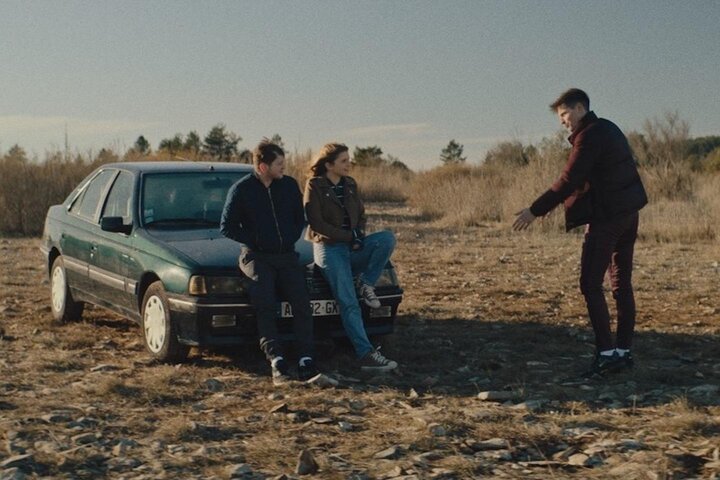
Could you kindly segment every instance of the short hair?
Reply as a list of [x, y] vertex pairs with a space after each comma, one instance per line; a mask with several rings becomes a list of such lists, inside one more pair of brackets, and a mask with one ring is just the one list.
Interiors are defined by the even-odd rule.
[[281, 156], [285, 157], [285, 153], [283, 149], [266, 138], [263, 139], [252, 152], [253, 162], [254, 167], [257, 168], [262, 163], [270, 165], [275, 159]]
[[569, 108], [574, 108], [579, 102], [583, 105], [586, 111], [590, 111], [590, 101], [588, 95], [582, 90], [575, 88], [570, 88], [559, 96], [550, 106], [550, 109], [555, 113], [559, 107], [563, 105]]
[[317, 158], [310, 167], [311, 173], [315, 176], [322, 176], [328, 171], [326, 166], [328, 163], [333, 164], [341, 153], [349, 151], [348, 147], [344, 144], [340, 143], [328, 143], [321, 148]]

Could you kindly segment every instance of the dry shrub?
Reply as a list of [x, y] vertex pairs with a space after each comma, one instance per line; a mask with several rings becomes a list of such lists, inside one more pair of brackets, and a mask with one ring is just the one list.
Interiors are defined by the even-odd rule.
[[662, 199], [651, 203], [643, 209], [641, 213], [639, 234], [642, 239], [648, 239], [663, 242], [675, 241], [684, 242], [713, 240], [716, 236], [715, 226], [711, 224], [710, 219], [694, 201], [682, 201]]
[[[696, 190], [695, 198], [699, 205], [701, 212], [708, 217], [708, 221], [715, 227], [720, 224], [720, 170], [712, 175], [706, 175], [699, 177]], [[716, 234], [715, 237], [718, 237], [717, 230], [715, 230]]]
[[720, 171], [720, 147], [716, 147], [704, 160], [702, 166], [705, 171], [719, 173]]
[[[518, 211], [528, 206], [534, 199], [548, 188], [558, 175], [567, 156], [567, 150], [563, 144], [564, 139], [559, 137], [541, 143], [528, 165], [520, 165], [516, 162], [493, 162], [479, 166], [459, 165], [448, 165], [418, 174], [411, 189], [410, 202], [419, 209], [423, 214], [440, 221], [441, 225], [458, 227], [480, 225], [489, 222], [510, 222]], [[552, 231], [561, 231], [563, 223], [562, 216], [553, 214], [547, 216], [536, 229], [543, 232]]]
[[0, 208], [4, 213], [0, 218], [0, 232], [28, 235], [38, 235], [42, 230], [47, 209], [52, 205], [62, 202], [70, 191], [96, 166], [77, 159], [66, 159], [58, 153], [47, 155], [44, 162], [28, 159], [23, 149], [13, 148], [7, 154], [0, 158]]
[[506, 176], [501, 174], [502, 168], [486, 166], [472, 166], [455, 164], [441, 167], [418, 174], [412, 185], [410, 196], [410, 202], [419, 209], [422, 215], [440, 220], [442, 224], [450, 226], [464, 226], [481, 225], [485, 222], [496, 222], [501, 220], [503, 209], [503, 200], [501, 192], [505, 191], [510, 179]]
[[648, 167], [641, 172], [648, 192], [649, 204], [642, 210], [640, 233], [643, 238], [664, 242], [675, 241], [686, 242], [715, 240], [719, 237], [720, 207], [720, 174], [699, 174], [679, 167], [669, 170], [664, 167]]
[[[440, 226], [459, 227], [482, 225], [486, 222], [511, 223], [517, 212], [526, 207], [552, 184], [560, 173], [567, 158], [568, 150], [562, 137], [542, 141], [527, 165], [519, 165], [515, 162], [496, 162], [479, 166], [457, 165], [440, 167], [417, 175], [413, 183], [409, 200], [423, 214], [435, 220]], [[664, 163], [644, 166], [639, 170], [649, 196], [649, 204], [641, 212], [641, 238], [664, 242], [673, 241], [689, 242], [717, 240], [720, 235], [720, 174], [700, 173], [694, 172], [685, 164]], [[564, 217], [561, 205], [545, 217], [535, 222], [528, 234], [564, 233]], [[576, 233], [582, 233], [582, 229], [576, 229]]]
[[389, 166], [379, 166], [377, 167], [355, 167], [351, 175], [355, 178], [358, 183], [360, 191], [364, 201], [389, 202], [401, 202], [406, 200], [409, 196], [411, 187], [415, 174], [411, 171]]
[[698, 175], [691, 170], [687, 165], [676, 165], [662, 165], [646, 167], [642, 169], [642, 176], [644, 185], [650, 199], [663, 199], [685, 201], [690, 200], [693, 196], [696, 186], [696, 180]]
[[306, 182], [310, 175], [309, 170], [313, 156], [312, 152], [309, 148], [307, 151], [301, 152], [288, 153], [286, 156], [285, 169], [285, 174], [290, 176], [296, 179], [300, 186], [301, 190], [303, 190]]

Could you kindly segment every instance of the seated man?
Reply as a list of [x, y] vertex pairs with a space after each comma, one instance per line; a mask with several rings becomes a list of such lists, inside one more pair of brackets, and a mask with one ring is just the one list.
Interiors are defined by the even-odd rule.
[[276, 289], [280, 290], [292, 307], [294, 332], [296, 336], [299, 359], [298, 376], [300, 380], [308, 380], [318, 374], [312, 358], [313, 346], [313, 319], [303, 266], [299, 265], [299, 258], [294, 246], [302, 233], [305, 224], [301, 192], [295, 179], [284, 175], [284, 152], [279, 146], [263, 140], [253, 152], [254, 174], [245, 177], [229, 189], [221, 219], [220, 228], [223, 235], [243, 244], [239, 259], [240, 270], [252, 281], [249, 294], [256, 311], [260, 345], [271, 365], [273, 382], [278, 385], [289, 380], [289, 369], [278, 336], [276, 319], [277, 315]]

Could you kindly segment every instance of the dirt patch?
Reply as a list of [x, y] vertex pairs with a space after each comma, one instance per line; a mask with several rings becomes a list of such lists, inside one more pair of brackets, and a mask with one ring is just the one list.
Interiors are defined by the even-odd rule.
[[[300, 453], [306, 450], [318, 464], [317, 478], [660, 478], [710, 477], [720, 472], [720, 359], [718, 352], [720, 328], [720, 247], [716, 244], [673, 244], [641, 243], [637, 245], [635, 279], [638, 314], [634, 370], [599, 381], [580, 382], [576, 374], [591, 362], [592, 336], [577, 285], [581, 235], [513, 235], [507, 227], [487, 226], [455, 231], [434, 227], [404, 205], [371, 205], [371, 226], [395, 230], [399, 241], [394, 259], [405, 293], [395, 334], [382, 339], [384, 353], [402, 364], [399, 373], [370, 379], [357, 373], [348, 345], [322, 345], [321, 369], [341, 378], [341, 386], [332, 390], [305, 386], [273, 387], [266, 364], [255, 346], [236, 352], [193, 352], [187, 364], [172, 366], [148, 362], [137, 325], [99, 308], [87, 308], [81, 322], [61, 325], [51, 322], [47, 277], [37, 239], [0, 239], [0, 436], [0, 472], [66, 478], [258, 478], [294, 474]], [[498, 401], [481, 401], [478, 392], [502, 392]]]

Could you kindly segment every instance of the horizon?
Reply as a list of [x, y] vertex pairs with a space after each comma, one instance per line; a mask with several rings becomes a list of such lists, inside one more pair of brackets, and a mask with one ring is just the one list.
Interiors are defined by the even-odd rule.
[[156, 151], [161, 140], [195, 131], [203, 138], [214, 125], [223, 124], [242, 138], [239, 149], [251, 149], [263, 136], [281, 135], [288, 152], [317, 151], [327, 141], [340, 141], [351, 148], [377, 146], [416, 171], [440, 165], [440, 152], [452, 139], [463, 146], [468, 163], [481, 163], [488, 149], [506, 140], [533, 144], [562, 130], [547, 106], [569, 86], [587, 91], [593, 112], [618, 124], [625, 132], [642, 130], [642, 123], [674, 111], [690, 125], [690, 137], [720, 135], [720, 97], [715, 90], [720, 67], [719, 3], [707, 1], [686, 5], [655, 1], [596, 3], [511, 1], [507, 2], [303, 2], [215, 2], [204, 6], [190, 1], [148, 3], [134, 0], [122, 2], [7, 2], [3, 7], [10, 22], [1, 32], [4, 94], [0, 110], [0, 153], [17, 144], [32, 157], [48, 151], [65, 151], [65, 134], [72, 152], [88, 152], [108, 148], [123, 154], [142, 134]]

